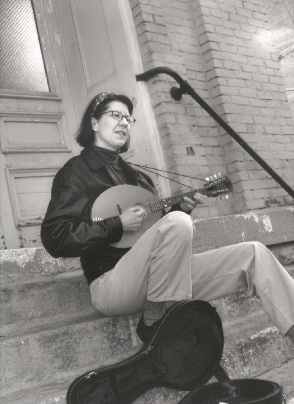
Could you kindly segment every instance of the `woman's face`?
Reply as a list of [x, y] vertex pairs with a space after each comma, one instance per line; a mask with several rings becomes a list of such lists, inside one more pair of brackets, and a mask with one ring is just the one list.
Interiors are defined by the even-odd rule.
[[92, 118], [92, 126], [95, 132], [94, 145], [105, 148], [110, 150], [115, 151], [119, 150], [125, 143], [128, 135], [129, 125], [125, 118], [120, 121], [115, 120], [110, 112], [109, 113], [106, 111], [115, 111], [119, 112], [123, 115], [130, 116], [128, 108], [125, 104], [118, 101], [111, 101], [108, 105], [104, 113], [97, 118]]

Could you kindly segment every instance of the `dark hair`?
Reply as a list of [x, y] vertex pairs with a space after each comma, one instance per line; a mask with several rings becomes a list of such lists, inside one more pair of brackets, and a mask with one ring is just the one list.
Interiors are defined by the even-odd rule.
[[[127, 96], [119, 94], [109, 93], [101, 93], [94, 97], [89, 103], [85, 111], [79, 128], [76, 135], [76, 140], [79, 145], [85, 147], [92, 145], [94, 141], [95, 137], [95, 133], [92, 127], [91, 117], [98, 119], [99, 115], [107, 110], [109, 103], [114, 101], [118, 101], [126, 105], [131, 116], [133, 109], [133, 103]], [[120, 153], [126, 152], [129, 148], [130, 140], [129, 135], [126, 142], [122, 148], [120, 149]], [[100, 98], [103, 101], [99, 102]]]

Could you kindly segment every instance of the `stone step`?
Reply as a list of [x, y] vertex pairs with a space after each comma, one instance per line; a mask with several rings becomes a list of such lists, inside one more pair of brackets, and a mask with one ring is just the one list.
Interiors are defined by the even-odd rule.
[[90, 313], [94, 311], [91, 305], [88, 285], [80, 267], [79, 259], [54, 259], [42, 248], [24, 248], [26, 249], [8, 250], [0, 251], [0, 301], [2, 309], [0, 316], [0, 335], [8, 336], [17, 333], [21, 330], [25, 334], [32, 330], [63, 318], [66, 320], [76, 316]]
[[[66, 320], [72, 317], [93, 312], [90, 300], [89, 287], [76, 259], [53, 259], [41, 248], [35, 249], [12, 250], [1, 252], [0, 257], [1, 268], [0, 301], [2, 307], [0, 321], [0, 335], [5, 336], [13, 335], [21, 330], [25, 333], [32, 329], [62, 318]], [[258, 299], [250, 297], [248, 293], [244, 292], [230, 295], [218, 301], [216, 305], [223, 322], [236, 320], [245, 315], [250, 315], [262, 310]], [[285, 267], [294, 278], [294, 265]]]
[[[5, 404], [66, 404], [66, 393], [70, 382], [64, 382], [62, 383], [55, 383], [51, 385], [37, 386], [30, 385], [25, 391], [16, 392], [12, 397], [6, 397]], [[181, 392], [165, 388], [158, 387], [147, 392], [136, 400], [133, 404], [177, 404], [188, 392]], [[286, 394], [287, 404], [294, 404], [294, 394]], [[258, 379], [273, 380], [272, 378], [258, 377]], [[275, 381], [282, 385], [277, 379]]]
[[[71, 382], [75, 379], [77, 375], [68, 373], [67, 378], [69, 379], [57, 380], [53, 383], [41, 385], [31, 383], [27, 385], [25, 389], [21, 390], [11, 391], [10, 394], [3, 396], [5, 404], [54, 404], [52, 403], [66, 404], [66, 392]], [[279, 366], [281, 368], [275, 368], [264, 374], [259, 375], [255, 378], [252, 374], [249, 378], [254, 378], [274, 381], [278, 383], [283, 387], [287, 400], [287, 404], [294, 404], [293, 380], [294, 360], [293, 360]], [[135, 401], [135, 404], [174, 404], [178, 403], [183, 396], [187, 394], [187, 392], [181, 392], [170, 389], [158, 387], [149, 391]], [[215, 378], [210, 381], [215, 381]]]
[[[70, 383], [78, 376], [85, 372], [110, 363], [115, 363], [135, 353], [142, 346], [134, 331], [139, 315], [113, 318], [106, 318], [93, 311], [90, 303], [88, 286], [81, 272], [78, 259], [53, 259], [41, 248], [34, 249], [11, 250], [0, 253], [1, 306], [4, 310], [1, 314], [2, 329], [4, 337], [0, 338], [1, 360], [1, 374], [0, 389], [3, 400], [6, 404], [38, 404], [65, 403], [65, 394]], [[294, 358], [293, 345], [272, 326], [260, 305], [259, 299], [250, 297], [246, 292], [230, 295], [214, 302], [223, 322], [225, 337], [225, 348], [222, 363], [232, 378], [259, 377], [280, 382], [289, 397], [294, 397], [291, 378]], [[137, 404], [177, 403], [184, 394], [159, 388], [147, 393], [144, 397], [137, 400]], [[294, 277], [294, 265], [286, 267]], [[280, 254], [280, 248], [275, 253]]]
[[294, 394], [293, 376], [294, 364], [294, 344], [289, 338], [283, 337], [275, 327], [270, 327], [261, 329], [254, 334], [248, 336], [244, 335], [234, 340], [225, 338], [225, 343], [224, 352], [221, 363], [232, 379], [243, 378], [257, 378], [276, 381], [282, 385], [287, 395]]
[[33, 333], [12, 337], [5, 337], [0, 339], [1, 361], [0, 390], [2, 394], [14, 388], [17, 379], [17, 388], [21, 389], [31, 383], [44, 383], [45, 379], [49, 383], [53, 383], [66, 377], [68, 373], [73, 374], [78, 374], [97, 367], [118, 361], [139, 349], [140, 344], [135, 334], [135, 320], [131, 317], [125, 317], [89, 319], [82, 318], [71, 324], [56, 325], [51, 328]]
[[76, 270], [59, 274], [54, 276], [40, 277], [28, 281], [23, 283], [17, 283], [1, 284], [0, 290], [1, 294], [1, 316], [0, 335], [10, 335], [17, 331], [21, 328], [24, 333], [31, 327], [35, 327], [44, 323], [44, 319], [56, 318], [61, 316], [65, 318], [81, 313], [93, 311], [90, 299], [89, 288], [85, 278], [82, 274], [80, 270]]
[[[0, 286], [1, 306], [0, 331], [0, 335], [5, 336], [10, 336], [17, 335], [21, 331], [23, 335], [42, 327], [50, 326], [52, 322], [60, 320], [67, 321], [80, 315], [86, 315], [94, 313], [90, 299], [89, 288], [85, 279], [80, 271], [70, 271], [72, 272], [63, 273], [43, 279], [39, 278], [26, 283], [12, 283]], [[244, 292], [230, 295], [213, 303], [217, 308], [223, 322], [237, 320], [243, 316], [249, 316], [258, 312], [263, 312], [259, 300], [251, 297], [248, 293]]]
[[[72, 322], [81, 316], [85, 316], [92, 315], [97, 318], [104, 316], [93, 310], [90, 300], [89, 288], [84, 277], [80, 271], [72, 271], [41, 279], [33, 280], [27, 283], [12, 283], [0, 286], [2, 308], [0, 322], [0, 335], [6, 337], [19, 335], [19, 333], [25, 334], [50, 327], [52, 323]], [[246, 292], [242, 292], [228, 295], [224, 298], [212, 302], [216, 307], [224, 325], [228, 322], [233, 325], [232, 330], [238, 328], [238, 323], [241, 318], [241, 332], [251, 332], [253, 322], [261, 321], [259, 317], [264, 315], [259, 299], [251, 296]], [[289, 273], [294, 275], [294, 267], [289, 267]], [[247, 317], [247, 321], [243, 321], [243, 317]]]
[[[71, 278], [66, 278], [62, 275], [57, 277], [57, 279], [21, 285], [14, 285], [8, 298], [2, 299], [2, 304], [0, 317], [0, 335], [5, 337], [16, 336], [20, 334], [24, 335], [37, 330], [45, 329], [55, 323], [59, 324], [72, 323], [81, 317], [92, 316], [97, 319], [104, 316], [101, 313], [94, 311], [90, 302], [89, 289], [83, 277], [79, 276]], [[258, 298], [250, 296], [246, 291], [240, 293], [232, 294], [211, 303], [216, 307], [221, 318], [224, 326], [228, 323], [227, 329], [230, 329], [230, 334], [234, 333], [234, 330], [238, 330], [243, 333], [251, 333], [253, 325], [262, 321], [264, 327], [272, 325], [264, 314], [262, 307]], [[3, 289], [2, 287], [1, 294], [3, 298]], [[4, 287], [6, 293], [8, 288]], [[23, 308], [18, 311], [18, 307]]]
[[[126, 324], [124, 317], [110, 318], [101, 318], [97, 312], [91, 312], [79, 317], [64, 318], [45, 323], [41, 326], [36, 325], [24, 333], [22, 330], [10, 337], [0, 338], [0, 344], [2, 352], [2, 367], [5, 372], [6, 387], [2, 388], [4, 393], [11, 394], [9, 384], [13, 387], [18, 379], [18, 390], [31, 383], [35, 380], [42, 382], [53, 377], [52, 384], [62, 379], [68, 374], [72, 375], [68, 381], [68, 385], [77, 376], [88, 370], [96, 368], [98, 363], [105, 364], [109, 361], [117, 362], [119, 357], [129, 356], [141, 346], [134, 332], [138, 316], [130, 316]], [[228, 296], [213, 302], [222, 317], [226, 342], [223, 363], [231, 376], [235, 378], [253, 376], [253, 370], [259, 375], [291, 359], [291, 347], [287, 346], [287, 339], [282, 338], [277, 331], [271, 324], [262, 310], [258, 299], [249, 297], [245, 292]], [[109, 345], [109, 339], [116, 350], [112, 356], [107, 353], [112, 349]], [[256, 336], [251, 335], [253, 330], [261, 330]], [[103, 353], [94, 356], [90, 347], [94, 347], [96, 353]], [[259, 352], [258, 348], [262, 349], [266, 347], [265, 353]], [[254, 368], [255, 360], [258, 364], [258, 371]], [[12, 366], [17, 372], [11, 373]], [[30, 367], [30, 377], [26, 372]], [[117, 331], [118, 329], [121, 337], [118, 338]], [[283, 377], [287, 377], [286, 368]], [[232, 312], [237, 315], [232, 319]], [[259, 366], [266, 363], [265, 367]], [[126, 347], [125, 351], [120, 348]], [[11, 368], [6, 365], [10, 363]]]
[[261, 378], [265, 380], [272, 380], [281, 385], [282, 386], [287, 397], [287, 404], [291, 404], [291, 399], [293, 404], [294, 404], [294, 359], [291, 360], [287, 361], [281, 365], [277, 366], [258, 376], [258, 378]]
[[[6, 399], [13, 394], [16, 387], [18, 392], [34, 383], [53, 385], [61, 381], [68, 380], [68, 386], [73, 379], [87, 371], [122, 360], [138, 351], [142, 346], [136, 335], [135, 330], [138, 316], [125, 316], [123, 317], [91, 319], [81, 319], [73, 324], [66, 324], [58, 327], [20, 336], [1, 338], [0, 342], [1, 352], [1, 364], [2, 372], [0, 384], [1, 393]], [[294, 360], [294, 346], [288, 339], [281, 336], [275, 327], [259, 328], [260, 322], [254, 327], [257, 331], [253, 336], [251, 331], [248, 335], [235, 333], [233, 339], [225, 337], [225, 347], [222, 364], [232, 378], [256, 377], [267, 373], [278, 367], [284, 382], [289, 376], [287, 367], [281, 368], [285, 364]], [[230, 331], [225, 324], [224, 328], [225, 336], [230, 335]]]
[[28, 280], [35, 279], [40, 277], [45, 278], [49, 276], [81, 269], [80, 263], [78, 258], [62, 258], [54, 259], [41, 247], [37, 248], [26, 248], [18, 249], [0, 250], [0, 283], [3, 284], [27, 282]]
[[[38, 388], [31, 388], [26, 391], [25, 397], [22, 395], [16, 396], [11, 400], [5, 402], [5, 404], [66, 404], [66, 393], [67, 385], [62, 386], [61, 384], [47, 386], [42, 386]], [[164, 388], [154, 388], [136, 400], [133, 404], [178, 404], [179, 402], [188, 392], [179, 392]], [[287, 396], [287, 404], [294, 404], [294, 395]]]
[[[0, 397], [0, 402], [4, 404], [57, 404], [66, 404], [66, 393], [68, 388], [70, 384], [70, 380], [62, 381], [59, 380], [54, 383], [50, 384], [37, 384], [31, 383], [27, 384], [24, 389], [16, 389], [15, 391], [11, 391], [10, 394], [2, 396], [2, 402]], [[75, 375], [73, 375], [72, 380], [74, 379]]]
[[[35, 387], [31, 386], [25, 391], [19, 392], [19, 394], [15, 393], [13, 399], [7, 398], [6, 404], [66, 404], [66, 392], [68, 387], [67, 383], [60, 383], [56, 384]], [[188, 393], [186, 392], [180, 392], [165, 388], [154, 388], [146, 393], [135, 401], [134, 404], [178, 404], [181, 399]], [[287, 395], [287, 404], [294, 404], [294, 394]], [[270, 379], [263, 378], [266, 380], [272, 380]]]

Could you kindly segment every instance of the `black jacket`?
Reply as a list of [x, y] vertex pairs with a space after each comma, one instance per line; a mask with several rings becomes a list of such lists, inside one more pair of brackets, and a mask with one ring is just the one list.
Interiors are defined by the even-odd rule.
[[[109, 173], [104, 164], [97, 156], [94, 148], [84, 148], [80, 155], [69, 160], [58, 172], [53, 181], [51, 198], [41, 229], [41, 239], [45, 248], [54, 258], [61, 257], [80, 257], [83, 270], [89, 284], [108, 270], [114, 267], [116, 263], [128, 250], [115, 248], [109, 245], [120, 240], [124, 230], [119, 216], [113, 217], [96, 222], [92, 222], [91, 211], [93, 204], [99, 195], [110, 187], [118, 185]], [[119, 164], [128, 179], [128, 184], [142, 187], [156, 194], [154, 186], [150, 178], [145, 174], [134, 169], [119, 156]]]

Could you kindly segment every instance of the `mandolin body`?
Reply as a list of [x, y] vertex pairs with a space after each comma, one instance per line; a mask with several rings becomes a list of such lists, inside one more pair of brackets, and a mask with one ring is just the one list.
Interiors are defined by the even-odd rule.
[[108, 189], [100, 195], [94, 203], [92, 209], [92, 221], [102, 220], [119, 215], [128, 208], [137, 205], [144, 207], [146, 214], [139, 229], [135, 232], [124, 232], [120, 241], [111, 245], [118, 248], [127, 248], [132, 247], [137, 240], [154, 224], [161, 218], [163, 209], [184, 201], [185, 196], [192, 198], [196, 191], [210, 197], [216, 198], [219, 195], [225, 194], [232, 191], [232, 184], [228, 177], [218, 177], [206, 183], [203, 188], [176, 195], [163, 199], [158, 198], [157, 196], [141, 187], [126, 184], [122, 185], [118, 185]]
[[120, 241], [111, 245], [118, 248], [125, 248], [132, 247], [137, 240], [154, 224], [161, 218], [162, 212], [161, 210], [153, 212], [152, 213], [149, 207], [149, 203], [157, 203], [161, 200], [157, 196], [146, 190], [140, 187], [131, 185], [118, 185], [107, 190], [100, 195], [95, 202], [92, 209], [92, 218], [106, 219], [111, 217], [120, 215], [123, 211], [132, 206], [137, 205], [143, 206], [145, 208], [146, 214], [139, 229], [135, 232], [124, 232]]

